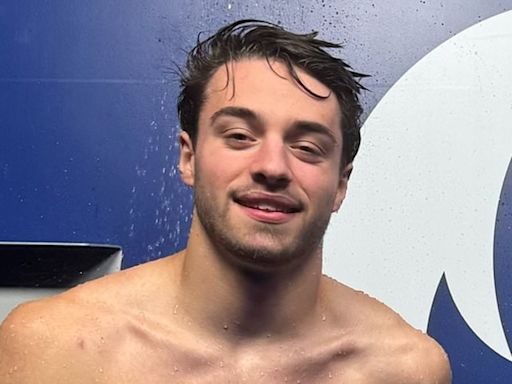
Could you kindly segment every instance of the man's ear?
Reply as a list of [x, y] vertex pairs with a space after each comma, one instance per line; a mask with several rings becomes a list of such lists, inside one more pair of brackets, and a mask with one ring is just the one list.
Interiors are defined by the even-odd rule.
[[193, 144], [188, 132], [182, 131], [179, 136], [180, 148], [179, 170], [182, 181], [188, 186], [193, 187], [194, 185], [194, 176], [195, 172], [194, 165], [194, 157], [195, 157]]
[[353, 169], [353, 165], [354, 164], [350, 163], [344, 167], [344, 168], [341, 172], [335, 199], [332, 210], [334, 212], [338, 211], [346, 195], [348, 183], [351, 173]]

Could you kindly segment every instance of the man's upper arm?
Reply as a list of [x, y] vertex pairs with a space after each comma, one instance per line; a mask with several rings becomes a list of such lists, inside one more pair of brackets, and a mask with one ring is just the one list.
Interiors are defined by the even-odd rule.
[[432, 358], [431, 365], [435, 371], [435, 377], [432, 383], [445, 384], [452, 384], [452, 376], [450, 364], [448, 357], [444, 350], [438, 345], [438, 351]]
[[434, 340], [427, 336], [425, 336], [418, 344], [417, 354], [415, 354], [414, 358], [409, 367], [410, 382], [420, 384], [452, 384], [452, 377], [449, 359], [447, 355], [440, 345]]
[[[61, 336], [65, 333], [65, 329], [59, 329], [59, 324], [54, 324], [55, 315], [51, 313], [52, 309], [38, 302], [25, 304], [15, 309], [7, 318], [0, 327], [0, 384], [7, 384], [51, 384], [62, 383], [66, 382], [62, 369], [70, 358], [63, 349]], [[55, 316], [60, 317], [57, 310]], [[77, 383], [76, 379], [70, 382]]]
[[[0, 383], [5, 384], [24, 383], [28, 384], [34, 382], [34, 375], [40, 374], [39, 369], [44, 360], [46, 351], [42, 350], [41, 342], [44, 334], [41, 323], [37, 322], [30, 304], [20, 306], [12, 312], [3, 323], [0, 328]], [[38, 377], [38, 382], [45, 383], [44, 375]]]
[[449, 360], [447, 355], [443, 349], [435, 340], [419, 331], [407, 327], [405, 332], [399, 332], [388, 336], [395, 342], [390, 342], [387, 348], [379, 349], [380, 357], [374, 371], [376, 374], [372, 382], [379, 383], [394, 384], [398, 383], [417, 384], [451, 384], [452, 378]]

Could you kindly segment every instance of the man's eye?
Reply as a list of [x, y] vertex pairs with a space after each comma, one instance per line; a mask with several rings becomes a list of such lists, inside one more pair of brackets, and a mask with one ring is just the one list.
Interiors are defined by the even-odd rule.
[[249, 134], [239, 131], [234, 131], [230, 132], [226, 132], [224, 138], [226, 145], [235, 149], [243, 149], [248, 147], [252, 145], [255, 140], [255, 138]]
[[245, 141], [252, 141], [252, 138], [251, 138], [245, 134], [241, 133], [233, 133], [229, 135], [228, 134], [227, 138], [233, 140], [242, 142]]
[[291, 146], [292, 151], [294, 152], [296, 157], [306, 162], [315, 163], [321, 161], [323, 156], [325, 155], [325, 151], [318, 145], [314, 143], [310, 142], [297, 142]]
[[301, 145], [296, 148], [304, 152], [314, 154], [316, 154], [320, 152], [315, 148], [311, 146], [303, 145]]
[[309, 143], [297, 143], [291, 147], [295, 150], [302, 152], [306, 154], [317, 155], [319, 156], [323, 154], [323, 153], [322, 149], [318, 146], [312, 143], [307, 142]]

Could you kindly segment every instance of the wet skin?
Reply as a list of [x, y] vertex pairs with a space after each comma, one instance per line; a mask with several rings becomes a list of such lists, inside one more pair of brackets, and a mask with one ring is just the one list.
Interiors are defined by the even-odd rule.
[[445, 355], [435, 342], [420, 332], [413, 330], [384, 305], [361, 293], [323, 277], [321, 285], [321, 311], [303, 328], [299, 319], [290, 322], [286, 334], [272, 333], [248, 337], [239, 317], [217, 325], [217, 334], [205, 331], [203, 321], [192, 317], [179, 303], [176, 286], [165, 297], [158, 287], [169, 287], [169, 279], [177, 281], [184, 254], [149, 263], [80, 287], [56, 298], [43, 300], [20, 308], [3, 325], [0, 342], [0, 383], [6, 383], [163, 383], [327, 383], [449, 383], [449, 374]]
[[[323, 100], [312, 98], [292, 81], [281, 63], [252, 59], [229, 64], [229, 78], [225, 67], [220, 68], [210, 81], [199, 119], [199, 136], [194, 146], [185, 132], [180, 137], [181, 149], [180, 170], [184, 182], [195, 189], [195, 206], [189, 242], [185, 251], [83, 285], [56, 297], [24, 305], [13, 312], [2, 326], [0, 333], [0, 383], [278, 383], [450, 383], [450, 373], [446, 355], [432, 339], [407, 325], [397, 314], [376, 300], [322, 275], [321, 240], [331, 213], [338, 210], [344, 198], [351, 166], [341, 167], [341, 134], [339, 105], [332, 95]], [[330, 95], [329, 89], [301, 71], [301, 79], [316, 93]]]

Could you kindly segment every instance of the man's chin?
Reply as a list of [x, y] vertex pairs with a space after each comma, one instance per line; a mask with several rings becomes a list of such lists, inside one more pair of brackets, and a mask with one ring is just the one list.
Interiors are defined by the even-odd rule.
[[242, 245], [238, 244], [234, 249], [228, 250], [229, 257], [235, 265], [244, 269], [265, 272], [276, 272], [282, 270], [291, 268], [300, 263], [305, 256], [305, 252], [294, 250], [295, 247], [287, 245], [274, 246], [264, 245], [246, 244]]

